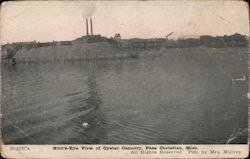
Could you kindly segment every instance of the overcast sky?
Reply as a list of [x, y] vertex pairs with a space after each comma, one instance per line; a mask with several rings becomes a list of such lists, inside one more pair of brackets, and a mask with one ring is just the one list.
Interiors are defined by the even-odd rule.
[[49, 1], [33, 2], [24, 1], [22, 2], [8, 2], [3, 4], [1, 11], [1, 40], [2, 44], [21, 41], [38, 41], [42, 42], [47, 41], [72, 40], [86, 34], [85, 21], [84, 16], [92, 16], [93, 20], [93, 26], [94, 34], [100, 34], [107, 37], [113, 37], [115, 33], [120, 33], [123, 38], [131, 38], [135, 37], [146, 38], [163, 37], [173, 31], [172, 38], [185, 37], [196, 37], [200, 35], [221, 35], [238, 33], [246, 35], [249, 35], [248, 12], [247, 7], [245, 3], [236, 1], [208, 1], [204, 2], [200, 1], [183, 1], [179, 2], [169, 1], [158, 1], [153, 2], [143, 1], [111, 2], [83, 2], [75, 1], [71, 2], [65, 1], [61, 1], [47, 2]]

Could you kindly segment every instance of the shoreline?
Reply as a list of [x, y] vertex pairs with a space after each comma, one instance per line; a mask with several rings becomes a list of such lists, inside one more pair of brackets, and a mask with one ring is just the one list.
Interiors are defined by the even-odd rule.
[[[130, 58], [132, 59], [152, 57], [160, 57], [165, 55], [169, 56], [182, 55], [210, 55], [233, 54], [250, 54], [248, 47], [233, 47], [227, 48], [229, 47], [217, 48], [205, 47], [200, 47], [178, 48], [164, 48], [154, 49], [156, 48], [150, 49], [119, 49], [110, 47], [108, 51], [103, 51], [99, 48], [98, 50], [92, 51], [89, 49], [84, 50], [82, 49], [76, 50], [76, 52], [71, 52], [67, 51], [58, 53], [58, 50], [53, 50], [55, 49], [49, 47], [30, 50], [18, 50], [21, 51], [16, 54], [21, 56], [15, 56], [9, 59], [1, 59], [1, 64], [8, 63], [19, 63], [42, 62], [46, 62], [50, 61], [59, 62], [57, 61], [64, 62], [78, 61], [101, 60], [106, 60], [111, 59], [109, 60], [120, 59], [126, 59]], [[24, 53], [19, 53], [24, 51], [28, 51]], [[53, 53], [53, 51], [57, 51], [57, 53]], [[49, 50], [49, 52], [45, 52]]]

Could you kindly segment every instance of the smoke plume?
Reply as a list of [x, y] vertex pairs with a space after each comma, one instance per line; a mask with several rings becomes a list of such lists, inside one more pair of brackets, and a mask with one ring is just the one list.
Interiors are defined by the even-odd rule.
[[94, 12], [96, 7], [95, 6], [95, 5], [91, 3], [87, 3], [86, 5], [86, 3], [79, 6], [80, 8], [81, 6], [81, 15], [85, 18], [91, 17]]

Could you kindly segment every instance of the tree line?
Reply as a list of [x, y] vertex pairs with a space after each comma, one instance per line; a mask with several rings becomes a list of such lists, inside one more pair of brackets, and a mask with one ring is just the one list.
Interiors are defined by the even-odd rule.
[[227, 36], [228, 35], [220, 36], [215, 36], [215, 37], [207, 35], [200, 36], [199, 38], [189, 38], [183, 39], [185, 38], [180, 38], [176, 40], [172, 40], [172, 39], [166, 41], [166, 47], [175, 47], [179, 48], [188, 47], [194, 47], [203, 46], [219, 48], [222, 47], [244, 47], [248, 46], [249, 42], [248, 43], [248, 38], [247, 36], [236, 33], [235, 34]]

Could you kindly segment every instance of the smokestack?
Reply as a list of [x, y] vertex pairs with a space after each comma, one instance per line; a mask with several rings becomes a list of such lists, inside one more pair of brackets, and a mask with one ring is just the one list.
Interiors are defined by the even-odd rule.
[[86, 17], [86, 29], [87, 37], [89, 35], [88, 28], [88, 19]]
[[90, 18], [91, 28], [91, 35], [93, 35], [93, 31], [92, 22], [92, 18]]

